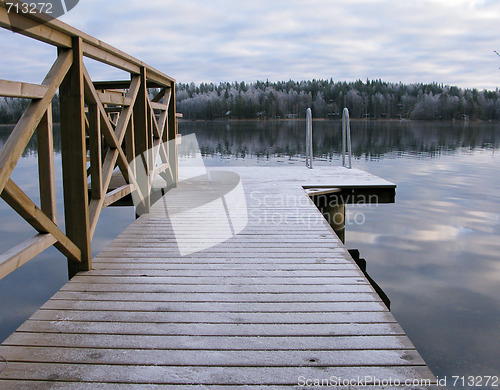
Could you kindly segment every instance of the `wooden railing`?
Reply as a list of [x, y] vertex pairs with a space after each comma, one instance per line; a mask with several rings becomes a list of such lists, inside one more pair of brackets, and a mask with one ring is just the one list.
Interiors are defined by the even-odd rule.
[[[0, 96], [32, 99], [0, 152], [0, 196], [40, 234], [0, 255], [0, 279], [53, 245], [67, 257], [70, 277], [80, 270], [91, 270], [91, 242], [102, 209], [137, 190], [143, 202], [138, 206], [143, 213], [149, 210], [152, 179], [160, 173], [169, 187], [177, 184], [177, 154], [176, 143], [177, 127], [175, 107], [175, 80], [129, 55], [58, 20], [42, 21], [43, 15], [8, 14], [5, 1], [0, 0], [0, 26], [57, 47], [57, 58], [41, 85], [0, 80]], [[39, 206], [16, 185], [10, 176], [35, 131], [38, 138], [38, 155], [40, 202]], [[52, 102], [58, 91], [60, 103], [65, 232], [60, 229], [57, 221], [53, 139]], [[130, 73], [130, 81], [93, 82], [83, 62], [84, 56]], [[109, 187], [117, 166], [122, 176], [123, 185], [116, 188]], [[146, 175], [136, 175], [135, 159], [140, 156], [145, 168]], [[149, 96], [153, 88], [155, 95]]]

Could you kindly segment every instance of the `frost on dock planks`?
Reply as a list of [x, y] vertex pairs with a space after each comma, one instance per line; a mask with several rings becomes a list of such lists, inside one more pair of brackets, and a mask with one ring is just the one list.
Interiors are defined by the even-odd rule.
[[404, 388], [421, 388], [414, 380], [426, 380], [434, 385], [435, 378], [417, 351], [304, 190], [303, 186], [318, 186], [391, 188], [392, 184], [360, 171], [341, 168], [231, 168], [231, 173], [218, 169], [182, 182], [153, 206], [150, 213], [140, 217], [93, 260], [93, 270], [79, 273], [0, 346], [0, 388], [69, 389], [152, 389], [163, 385], [162, 389], [304, 389], [315, 380], [348, 380], [354, 389], [376, 384], [376, 380], [408, 383]]

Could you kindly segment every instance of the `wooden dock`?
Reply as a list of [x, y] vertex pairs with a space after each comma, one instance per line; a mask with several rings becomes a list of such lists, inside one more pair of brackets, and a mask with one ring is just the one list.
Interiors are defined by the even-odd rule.
[[[0, 389], [190, 389], [265, 389], [272, 390], [313, 388], [316, 383], [332, 388], [388, 388], [402, 383], [401, 388], [421, 388], [436, 381], [433, 375], [321, 213], [344, 213], [344, 205], [318, 205], [319, 196], [340, 198], [347, 204], [375, 195], [380, 203], [394, 199], [394, 185], [360, 171], [341, 168], [233, 168], [229, 171], [216, 170], [186, 177], [179, 169], [175, 79], [138, 59], [47, 15], [27, 13], [9, 14], [6, 1], [0, 0], [0, 26], [57, 48], [57, 56], [41, 85], [0, 79], [0, 97], [29, 99], [29, 104], [0, 152], [0, 197], [38, 232], [35, 236], [0, 254], [0, 280], [53, 245], [67, 257], [71, 280], [0, 346]], [[95, 258], [91, 259], [91, 241], [103, 209], [138, 193], [137, 210], [146, 212]], [[38, 139], [39, 201], [31, 199], [10, 177], [34, 133]], [[64, 215], [57, 217], [52, 102], [57, 92], [60, 98]], [[93, 81], [86, 67], [84, 57], [129, 74], [124, 80]], [[156, 195], [176, 185], [152, 207]], [[162, 176], [163, 186], [154, 189], [156, 177]], [[344, 226], [330, 221], [339, 235]]]
[[393, 184], [354, 169], [286, 167], [282, 168], [231, 168], [231, 172], [215, 169], [205, 175], [182, 181], [151, 208], [151, 212], [140, 217], [93, 260], [93, 270], [76, 275], [0, 347], [0, 389], [157, 389], [305, 389], [306, 380], [349, 380], [353, 388], [377, 384], [376, 380], [411, 381], [405, 388], [424, 388], [413, 383], [414, 379], [424, 379], [435, 385], [435, 378], [413, 345], [304, 190], [304, 186], [376, 189], [395, 189]]

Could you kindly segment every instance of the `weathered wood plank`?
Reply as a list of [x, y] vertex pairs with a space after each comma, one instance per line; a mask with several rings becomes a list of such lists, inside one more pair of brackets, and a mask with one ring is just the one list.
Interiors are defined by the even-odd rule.
[[38, 40], [58, 47], [71, 48], [71, 36], [63, 32], [58, 31], [52, 27], [45, 24], [41, 24], [38, 20], [25, 17], [25, 14], [12, 13], [8, 13], [6, 8], [0, 7], [0, 26], [10, 30], [14, 29], [16, 32]]
[[172, 293], [161, 293], [157, 292], [153, 293], [117, 292], [82, 292], [60, 291], [54, 295], [52, 299], [75, 300], [79, 297], [87, 301], [111, 301], [110, 305], [115, 301], [167, 302], [251, 302], [255, 303], [264, 302], [372, 302], [381, 299], [374, 293], [331, 293], [325, 292], [321, 293], [317, 292], [311, 293], [251, 293], [243, 294], [239, 292], [233, 293], [228, 292], [224, 293], [184, 293], [180, 292]]
[[75, 262], [72, 258], [68, 258], [68, 272], [71, 277], [80, 270], [91, 270], [90, 227], [88, 212], [88, 198], [86, 156], [86, 122], [84, 98], [84, 83], [83, 72], [84, 68], [82, 52], [82, 39], [75, 36], [72, 40], [72, 65], [60, 87], [61, 127], [61, 143], [65, 209], [72, 212], [65, 212], [65, 222], [66, 234], [77, 246], [81, 252], [79, 262]]
[[[246, 243], [250, 244], [261, 241], [264, 243], [289, 243], [306, 244], [309, 242], [321, 245], [335, 243], [335, 240], [319, 237], [316, 235], [305, 232], [302, 235], [298, 230], [296, 233], [290, 232], [290, 234], [285, 240], [281, 235], [271, 231], [267, 231], [263, 230], [260, 234], [246, 230], [241, 233], [237, 238], [224, 240], [233, 243]], [[197, 242], [192, 236], [181, 230], [176, 231], [168, 229], [163, 230], [160, 228], [156, 229], [150, 228], [143, 232], [144, 236], [137, 236], [142, 233], [136, 229], [129, 231], [127, 235], [120, 235], [117, 239], [130, 242], [135, 237], [136, 242], [149, 242], [154, 243], [157, 241], [174, 242], [181, 237], [188, 242]], [[199, 239], [204, 242], [223, 236], [221, 232], [212, 232]], [[311, 242], [307, 239], [311, 237]], [[297, 240], [293, 241], [296, 236]], [[341, 251], [339, 247], [338, 251]]]
[[[130, 85], [130, 80], [110, 80], [106, 81], [94, 81], [93, 83], [96, 89], [103, 90], [126, 90]], [[147, 88], [164, 88], [161, 84], [155, 82], [148, 79], [147, 82]], [[133, 72], [132, 77], [135, 77], [140, 73], [134, 74]], [[170, 87], [165, 87], [168, 88]]]
[[[157, 176], [170, 169], [171, 167], [169, 163], [168, 162], [163, 164], [162, 164], [156, 167], [154, 171], [153, 178]], [[159, 148], [161, 147], [160, 145]]]
[[[147, 89], [147, 69], [141, 68], [139, 72], [139, 87], [138, 94], [135, 101], [133, 114], [134, 126], [135, 157], [136, 161], [135, 170], [137, 170], [139, 183], [138, 188], [142, 190], [143, 194], [149, 194], [151, 189], [150, 178], [151, 162], [149, 157], [152, 138], [148, 135], [151, 134], [151, 126], [149, 118], [148, 101], [149, 101]], [[138, 214], [148, 213], [151, 207], [149, 196], [145, 196], [140, 197], [142, 203], [139, 207]]]
[[289, 271], [293, 272], [306, 271], [329, 271], [333, 272], [343, 270], [359, 270], [358, 266], [354, 264], [346, 262], [334, 262], [318, 264], [319, 263], [279, 263], [275, 264], [263, 263], [208, 263], [210, 264], [198, 263], [150, 262], [132, 261], [125, 259], [121, 262], [107, 262], [101, 261], [97, 262], [93, 261], [93, 269], [101, 271], [108, 270], [118, 271], [135, 270], [162, 270], [166, 271], [183, 270], [213, 271], [218, 270], [233, 270], [231, 271], [246, 270], [275, 271]]
[[125, 97], [130, 103], [128, 107], [123, 110], [118, 120], [116, 128], [116, 133], [120, 143], [124, 142], [123, 141], [126, 130], [131, 120], [133, 111], [133, 105], [135, 104], [140, 88], [140, 76], [133, 76], [130, 83], [130, 87]]
[[102, 144], [101, 121], [101, 115], [95, 103], [88, 104], [88, 115], [89, 127], [88, 131], [89, 135], [90, 161], [91, 191], [91, 196], [93, 200], [99, 200], [105, 192], [103, 188], [102, 169]]
[[[265, 258], [266, 260], [283, 258], [296, 260], [308, 256], [310, 262], [312, 257], [313, 261], [326, 262], [329, 258], [344, 251], [337, 249], [333, 249], [327, 252], [317, 252], [313, 254], [304, 249], [299, 252], [289, 253], [284, 253], [278, 250], [274, 251], [264, 251], [247, 253], [241, 252], [231, 252], [231, 249], [222, 249], [210, 252], [197, 252], [190, 254], [184, 256], [187, 259], [195, 258], [201, 261], [205, 258], [213, 258], [215, 255], [222, 259], [231, 259], [231, 257], [238, 258], [248, 259], [252, 261], [259, 258]], [[179, 257], [179, 252], [175, 250], [158, 250], [152, 249], [147, 252], [139, 250], [132, 250], [126, 249], [106, 252], [102, 252], [98, 255], [101, 259], [113, 258], [117, 257], [122, 258], [156, 258]]]
[[165, 262], [167, 264], [184, 264], [188, 265], [205, 264], [215, 265], [216, 264], [242, 264], [255, 265], [256, 268], [267, 264], [292, 265], [301, 264], [311, 266], [315, 264], [331, 265], [342, 264], [353, 264], [351, 259], [350, 261], [338, 253], [331, 256], [316, 256], [308, 258], [304, 256], [298, 257], [270, 257], [264, 254], [258, 257], [232, 257], [223, 255], [219, 257], [211, 256], [212, 257], [205, 256], [200, 258], [193, 256], [188, 257], [172, 256], [168, 258], [158, 256], [144, 257], [129, 256], [103, 257], [99, 254], [95, 259], [96, 264], [113, 264], [128, 263], [141, 264]]
[[9, 97], [21, 98], [36, 99], [42, 99], [48, 91], [48, 87], [43, 85], [33, 84], [11, 81], [0, 79], [0, 96]]
[[152, 101], [150, 104], [150, 105], [152, 109], [165, 111], [168, 110], [168, 105], [166, 104], [156, 102]]
[[[233, 238], [199, 252], [180, 257], [175, 241], [185, 239], [185, 243], [210, 242], [221, 235], [211, 232], [205, 237], [189, 238], [189, 232], [177, 236], [160, 207], [151, 207], [152, 214], [141, 217], [120, 237], [95, 258], [93, 271], [79, 273], [4, 343], [7, 349], [0, 350], [14, 366], [6, 376], [14, 381], [25, 376], [33, 380], [56, 374], [58, 381], [71, 381], [164, 384], [168, 386], [203, 385], [207, 388], [273, 387], [294, 388], [300, 375], [319, 377], [335, 375], [389, 375], [393, 378], [434, 377], [401, 328], [325, 221], [308, 230], [284, 208], [277, 213], [291, 215], [289, 224], [259, 225], [258, 218], [250, 219], [250, 226]], [[317, 209], [311, 204], [305, 207], [313, 220], [319, 221]], [[24, 362], [30, 362], [31, 371], [25, 374], [20, 370]], [[204, 223], [205, 219], [185, 219], [184, 224]], [[146, 372], [141, 368], [153, 366], [162, 372]], [[182, 211], [187, 205], [181, 201], [173, 210]], [[76, 369], [85, 368], [85, 379]]]
[[102, 206], [104, 208], [109, 206], [126, 196], [132, 193], [135, 188], [133, 185], [127, 185], [123, 186], [113, 190], [106, 194], [105, 199]]
[[103, 104], [107, 104], [125, 106], [129, 106], [133, 104], [133, 99], [130, 98], [125, 96], [123, 92], [101, 91], [97, 91], [97, 96], [98, 94], [99, 99]]
[[172, 350], [168, 351], [123, 349], [105, 349], [41, 347], [29, 347], [25, 349], [28, 354], [20, 352], [18, 348], [8, 347], [0, 347], [0, 355], [11, 364], [17, 362], [53, 363], [74, 364], [139, 365], [171, 366], [248, 367], [320, 367], [331, 366], [342, 367], [397, 366], [420, 366], [424, 365], [423, 359], [413, 350], [376, 351], [372, 350], [353, 351], [251, 351], [187, 350]]
[[319, 369], [315, 367], [281, 367], [277, 368], [259, 367], [211, 367], [189, 366], [144, 366], [122, 365], [54, 364], [40, 363], [36, 364], [22, 363], [11, 363], [2, 372], [2, 377], [8, 379], [35, 379], [42, 380], [51, 378], [62, 381], [106, 382], [117, 383], [192, 384], [222, 384], [233, 385], [238, 377], [237, 384], [260, 385], [296, 385], [299, 375], [308, 378], [324, 377], [329, 378], [333, 376], [348, 378], [366, 377], [387, 378], [403, 381], [410, 379], [418, 379], [427, 378], [435, 381], [434, 377], [427, 367], [421, 366], [371, 367], [323, 367]]
[[57, 240], [52, 234], [39, 234], [36, 236], [27, 240], [5, 252], [0, 255], [0, 280], [14, 271], [57, 242]]
[[79, 310], [47, 310], [43, 309], [36, 312], [31, 318], [32, 320], [54, 321], [103, 322], [142, 322], [187, 323], [235, 323], [258, 324], [300, 324], [307, 323], [314, 324], [325, 323], [392, 323], [397, 322], [389, 312], [343, 312], [277, 313], [243, 313], [221, 312], [135, 312], [131, 311], [125, 312], [115, 311]]
[[[42, 83], [42, 85], [47, 86], [47, 91], [43, 98], [39, 100], [32, 101], [25, 111], [8, 138], [0, 152], [0, 194], [8, 182], [10, 176], [26, 147], [38, 124], [42, 119], [51, 103], [56, 92], [62, 82], [72, 63], [72, 56], [70, 51], [65, 51], [60, 53], [54, 64]], [[0, 7], [2, 13], [5, 10]]]
[[53, 222], [57, 224], [56, 191], [55, 186], [55, 173], [54, 152], [53, 133], [52, 104], [49, 104], [47, 111], [37, 127], [38, 157], [39, 186], [40, 190], [40, 208]]
[[149, 72], [148, 78], [153, 83], [155, 83], [155, 87], [162, 86], [170, 87], [175, 81], [173, 78], [145, 64], [141, 61], [79, 30], [56, 19], [41, 19], [43, 15], [30, 13], [20, 14], [14, 13], [8, 14], [4, 4], [0, 9], [0, 26], [9, 29], [15, 28], [16, 32], [50, 44], [58, 47], [67, 48], [72, 48], [71, 37], [81, 37], [84, 49], [84, 54], [89, 57], [123, 70], [137, 74], [139, 67], [146, 67]]
[[[152, 104], [148, 96], [147, 102], [148, 110], [148, 115], [150, 119], [152, 135], [153, 140], [155, 139], [159, 140], [157, 144], [151, 144], [152, 151], [151, 151], [153, 155], [157, 154], [157, 147], [161, 141], [163, 129], [160, 129], [157, 121], [156, 118]], [[152, 158], [152, 162], [156, 162], [156, 158]]]
[[178, 160], [178, 125], [176, 109], [176, 98], [175, 83], [173, 83], [171, 88], [167, 93], [168, 108], [167, 115], [167, 120], [165, 125], [163, 141], [167, 143], [167, 152], [168, 162], [171, 168], [170, 172], [172, 173], [173, 184], [178, 185], [179, 169], [177, 162]]
[[381, 302], [298, 302], [292, 303], [288, 302], [272, 303], [243, 303], [217, 302], [213, 303], [185, 302], [168, 303], [164, 302], [138, 302], [116, 301], [110, 305], [110, 301], [85, 301], [63, 300], [50, 300], [41, 307], [47, 309], [98, 310], [121, 311], [142, 311], [173, 312], [246, 312], [250, 313], [281, 312], [362, 312], [387, 311], [387, 307]]
[[323, 292], [340, 293], [369, 293], [373, 292], [373, 288], [367, 284], [356, 284], [350, 285], [346, 284], [336, 285], [271, 285], [219, 285], [195, 284], [185, 285], [139, 284], [121, 284], [117, 283], [109, 284], [101, 284], [73, 282], [62, 287], [59, 291], [82, 291], [93, 292], [97, 291], [108, 292], [160, 292], [167, 293], [171, 292], [204, 293], [215, 292], [219, 293], [232, 292], [237, 292], [242, 294], [249, 293], [319, 293]]
[[[239, 243], [237, 244], [275, 244], [279, 245], [288, 244], [295, 244], [299, 245], [304, 244], [327, 245], [332, 243], [332, 240], [327, 238], [322, 238], [315, 235], [311, 235], [309, 240], [309, 235], [295, 235], [279, 236], [258, 235], [242, 234], [230, 239], [231, 244]], [[142, 236], [131, 234], [121, 234], [112, 242], [125, 244], [129, 243], [133, 240], [135, 244], [140, 244], [152, 246], [159, 244], [173, 243], [178, 242], [174, 234], [172, 234], [157, 232], [154, 234]], [[207, 237], [201, 237], [197, 239], [190, 237], [185, 237], [185, 240], [189, 242], [205, 242], [212, 241]]]
[[223, 277], [156, 277], [140, 276], [136, 277], [114, 276], [93, 276], [90, 273], [88, 276], [80, 275], [76, 276], [78, 281], [82, 281], [88, 283], [124, 283], [147, 284], [209, 284], [232, 285], [267, 285], [284, 284], [299, 285], [308, 284], [312, 285], [317, 284], [322, 285], [326, 285], [334, 283], [339, 284], [368, 284], [367, 280], [362, 276], [356, 277], [336, 277], [320, 278], [322, 277], [308, 278], [306, 282], [303, 278], [297, 277], [253, 278]]
[[[304, 390], [305, 386], [293, 385], [254, 385], [185, 385], [177, 384], [173, 385], [135, 384], [123, 384], [96, 382], [89, 383], [77, 382], [58, 382], [52, 381], [48, 382], [36, 381], [30, 381], [28, 385], [25, 381], [7, 380], [4, 381], [0, 380], [3, 389], [8, 390], [18, 390], [19, 388], [28, 389], [30, 388], [38, 390], [57, 390], [62, 389], [66, 390], [69, 385], [72, 390], [93, 390], [97, 388], [101, 390], [197, 390], [271, 390]], [[428, 386], [427, 385], [417, 386], [413, 385], [407, 386], [402, 385], [397, 389], [406, 390], [442, 390], [441, 386], [434, 385]], [[387, 390], [387, 386], [349, 386], [349, 390]]]
[[245, 337], [231, 336], [178, 336], [164, 335], [160, 336], [146, 335], [128, 335], [86, 334], [42, 333], [16, 332], [2, 344], [8, 346], [35, 346], [79, 348], [138, 349], [152, 350], [156, 349], [171, 350], [181, 349], [186, 350], [236, 350], [245, 351], [260, 350], [265, 351], [282, 350], [286, 351], [295, 350], [315, 351], [352, 350], [409, 350], [415, 348], [406, 336], [399, 335], [327, 337], [318, 336], [314, 337], [274, 336]]
[[[136, 177], [137, 173], [136, 168], [136, 164], [133, 162], [136, 157], [135, 146], [135, 135], [134, 124], [135, 120], [133, 118], [133, 109], [131, 115], [131, 116], [128, 122], [125, 132], [125, 149], [127, 159], [129, 163], [129, 174]], [[120, 188], [123, 184], [121, 185], [115, 185], [115, 188]], [[134, 102], [135, 102], [136, 97], [135, 95]]]
[[[104, 164], [102, 168], [103, 184], [103, 192], [107, 192], [110, 187], [115, 188], [103, 198], [91, 202], [90, 207], [90, 236], [94, 235], [98, 220], [102, 209], [110, 205], [122, 197], [127, 195], [134, 190], [141, 191], [135, 187], [135, 168], [130, 169], [129, 163], [131, 160], [130, 150], [127, 151], [128, 155], [126, 157], [121, 147], [127, 131], [132, 132], [131, 121], [133, 109], [132, 106], [135, 102], [139, 88], [139, 78], [134, 76], [130, 83], [130, 87], [125, 97], [130, 100], [131, 106], [125, 108], [121, 113], [118, 119], [115, 132], [107, 133], [112, 142], [116, 142], [112, 148], [107, 153]], [[84, 75], [87, 83], [88, 93], [102, 112], [102, 103], [98, 104], [99, 98], [94, 88], [91, 84], [90, 77], [86, 71]], [[112, 185], [113, 173], [117, 161], [120, 162], [122, 185]], [[128, 143], [131, 139], [132, 135], [126, 138]], [[127, 179], [133, 183], [128, 185]], [[110, 123], [106, 120], [106, 127]], [[124, 169], [126, 172], [124, 176]]]
[[81, 261], [81, 251], [70, 238], [68, 238], [50, 218], [38, 208], [34, 202], [10, 179], [9, 179], [5, 188], [1, 196], [15, 211], [36, 229], [39, 233], [44, 234], [49, 233], [57, 240], [54, 245], [65, 255], [75, 261]]
[[[108, 151], [105, 157], [103, 165], [101, 169], [102, 184], [103, 188], [103, 193], [105, 193], [109, 187], [113, 172], [115, 168], [116, 163], [118, 156], [118, 152], [115, 148]], [[89, 210], [90, 236], [93, 237], [95, 230], [97, 226], [98, 220], [103, 207], [106, 200], [101, 196], [100, 198], [91, 200], [89, 206]]]
[[[270, 251], [295, 253], [301, 250], [306, 250], [309, 252], [321, 252], [331, 250], [336, 250], [339, 248], [331, 243], [322, 243], [318, 245], [317, 243], [302, 243], [298, 242], [291, 247], [290, 243], [274, 242], [247, 242], [238, 244], [238, 248], [246, 249], [246, 251], [256, 251], [260, 250], [266, 252]], [[187, 240], [182, 242], [193, 243], [199, 242], [204, 243], [213, 243], [214, 247], [213, 252], [227, 249], [231, 250], [235, 248], [232, 241], [225, 241], [221, 243], [213, 240], [205, 240], [195, 241], [191, 239], [179, 237], [178, 240]], [[133, 246], [133, 250], [141, 250], [141, 248], [152, 248], [152, 244], [134, 240], [128, 240], [128, 246]], [[166, 250], [175, 248], [176, 241], [171, 242], [167, 242], [155, 243], [154, 248], [157, 250]], [[107, 249], [111, 251], [116, 250], [124, 250], [127, 240], [124, 241], [117, 241], [107, 247]], [[126, 248], [132, 251], [132, 248]]]
[[[226, 269], [209, 269], [203, 270], [202, 274], [206, 277], [224, 278], [228, 277], [249, 278], [286, 278], [290, 277], [311, 278], [319, 277], [323, 278], [334, 277], [356, 277], [364, 275], [359, 269], [354, 268], [347, 270], [296, 270], [292, 269], [274, 270], [250, 269], [224, 270]], [[104, 269], [106, 270], [94, 269], [91, 276], [97, 276], [152, 277], [197, 277], [201, 274], [199, 270], [171, 269], [159, 270], [151, 269], [148, 270], [144, 269], [140, 270], [130, 269], [112, 270]]]
[[118, 154], [117, 162], [121, 172], [127, 183], [129, 182], [128, 163], [125, 155], [121, 147], [123, 143], [119, 139], [108, 117], [105, 109], [97, 94], [87, 70], [82, 65], [81, 76], [83, 84], [82, 86], [88, 99], [97, 106], [97, 110], [100, 114], [102, 127], [102, 133], [110, 148], [116, 150]]
[[127, 72], [135, 74], [139, 73], [140, 69], [139, 64], [131, 63], [125, 59], [121, 58], [115, 54], [111, 51], [106, 51], [99, 47], [87, 42], [83, 41], [82, 46], [83, 52], [86, 57], [90, 58], [103, 63], [110, 65]]
[[[132, 224], [130, 230], [126, 230], [128, 234], [141, 233], [146, 234], [166, 235], [174, 233], [174, 229], [166, 224], [165, 217], [164, 220], [164, 224], [158, 224], [160, 223], [137, 226]], [[257, 226], [252, 226], [250, 223], [241, 233], [242, 236], [248, 236], [252, 235], [261, 236], [265, 235], [278, 237], [283, 235], [283, 228], [276, 226], [268, 227], [264, 226], [260, 228]], [[302, 237], [314, 236], [315, 235], [325, 234], [325, 230], [320, 228], [322, 226], [314, 227], [310, 227], [305, 230], [303, 226], [288, 224], [287, 229], [291, 235], [302, 235]], [[207, 233], [207, 237], [211, 237], [213, 235], [220, 235], [220, 232], [213, 231], [212, 233]], [[186, 219], [186, 223], [194, 221]], [[333, 241], [335, 237], [330, 236]]]
[[378, 335], [405, 335], [398, 323], [339, 324], [211, 324], [207, 323], [203, 324], [137, 323], [93, 322], [59, 321], [42, 321], [28, 320], [18, 328], [18, 332], [68, 333], [78, 334], [83, 333], [145, 335], [171, 335], [204, 336], [298, 336], [306, 337], [311, 336], [348, 336], [357, 335], [361, 336]]

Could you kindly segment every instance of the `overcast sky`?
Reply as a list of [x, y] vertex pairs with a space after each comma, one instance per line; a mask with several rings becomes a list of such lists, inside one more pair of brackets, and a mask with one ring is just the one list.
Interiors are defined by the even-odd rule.
[[[330, 79], [338, 80], [377, 79], [393, 82], [436, 82], [464, 87], [495, 89], [500, 85], [500, 58], [493, 51], [500, 51], [500, 0], [243, 0], [151, 0], [147, 1], [125, 0], [115, 1], [81, 0], [79, 4], [61, 20], [125, 51], [175, 78], [179, 82], [209, 82], [232, 81]], [[0, 78], [40, 83], [54, 57], [54, 49], [43, 44], [34, 44], [31, 39], [15, 37], [13, 33], [3, 30], [0, 34]], [[91, 66], [91, 73], [96, 80], [124, 76]]]

